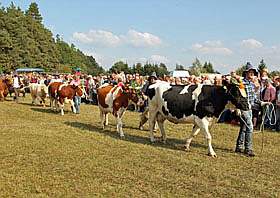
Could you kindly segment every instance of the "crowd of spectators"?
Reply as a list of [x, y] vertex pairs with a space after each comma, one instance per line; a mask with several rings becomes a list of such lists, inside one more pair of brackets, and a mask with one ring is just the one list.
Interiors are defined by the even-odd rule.
[[[67, 74], [56, 74], [38, 73], [2, 74], [2, 78], [4, 76], [13, 79], [13, 84], [15, 95], [15, 100], [18, 101], [19, 89], [27, 89], [29, 83], [36, 83], [48, 85], [53, 82], [59, 82], [70, 83], [75, 79], [75, 83], [83, 88], [84, 94], [81, 100], [88, 103], [97, 104], [97, 94], [96, 89], [105, 83], [110, 83], [115, 85], [122, 84], [127, 85], [137, 90], [141, 96], [140, 102], [143, 106], [147, 104], [145, 102], [146, 98], [141, 91], [149, 76], [142, 76], [137, 73], [133, 74], [126, 74], [122, 72], [118, 73], [113, 73], [110, 75], [99, 75], [95, 76], [84, 74], [79, 73]], [[253, 81], [258, 99], [273, 103], [268, 108], [262, 109], [260, 106], [256, 105], [252, 107], [253, 111], [253, 122], [255, 128], [260, 124], [263, 115], [265, 115], [264, 122], [266, 128], [279, 131], [280, 129], [280, 76], [276, 76], [273, 78], [269, 78], [269, 73], [267, 69], [260, 71], [258, 76], [255, 77]], [[175, 85], [204, 84], [222, 86], [222, 81], [230, 76], [239, 77], [235, 72], [232, 72], [228, 75], [219, 75], [221, 74], [196, 76], [192, 75], [187, 77], [176, 77], [168, 76], [158, 77], [158, 80], [168, 81], [171, 85]], [[275, 115], [272, 114], [276, 111]]]

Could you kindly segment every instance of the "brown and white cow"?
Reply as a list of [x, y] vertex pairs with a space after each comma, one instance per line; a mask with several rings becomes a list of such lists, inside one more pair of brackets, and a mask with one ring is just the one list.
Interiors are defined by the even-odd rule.
[[76, 111], [73, 100], [74, 96], [77, 95], [82, 96], [83, 93], [81, 89], [77, 86], [65, 84], [61, 82], [54, 82], [49, 85], [48, 89], [50, 100], [50, 104], [51, 108], [58, 110], [58, 106], [60, 106], [61, 114], [62, 115], [64, 115], [64, 106], [65, 102], [70, 102], [73, 109], [73, 112], [76, 113]]
[[100, 87], [97, 90], [98, 105], [100, 110], [101, 123], [104, 130], [106, 124], [107, 126], [108, 124], [108, 113], [112, 113], [115, 117], [117, 121], [117, 131], [120, 135], [120, 137], [124, 137], [124, 135], [122, 127], [122, 118], [128, 106], [130, 100], [131, 101], [135, 103], [139, 102], [138, 101], [138, 98], [136, 93], [135, 90], [131, 89], [127, 87], [114, 86], [109, 84], [105, 84]]
[[53, 82], [49, 84], [48, 89], [49, 96], [50, 100], [50, 107], [54, 110], [58, 110], [58, 97], [57, 93], [60, 86], [64, 84], [61, 82]]
[[30, 90], [30, 92], [32, 99], [32, 104], [35, 104], [36, 105], [38, 100], [41, 100], [44, 107], [45, 107], [45, 100], [48, 96], [48, 87], [44, 84], [31, 83], [29, 86]]
[[12, 87], [12, 81], [8, 78], [3, 78], [5, 79], [0, 79], [0, 101], [4, 101], [4, 100], [7, 96], [9, 92], [9, 88]]
[[67, 85], [64, 84], [60, 85], [57, 91], [58, 100], [61, 112], [61, 115], [64, 115], [64, 104], [68, 102], [70, 102], [71, 105], [74, 113], [76, 113], [76, 110], [73, 99], [75, 95], [77, 95], [81, 97], [83, 94], [83, 92], [81, 88], [77, 86], [73, 85]]

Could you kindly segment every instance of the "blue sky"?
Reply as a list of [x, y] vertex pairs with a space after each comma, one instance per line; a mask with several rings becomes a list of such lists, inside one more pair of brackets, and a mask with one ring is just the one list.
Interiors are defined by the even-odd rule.
[[[114, 62], [121, 60], [126, 61], [131, 65], [137, 62], [151, 62], [155, 63], [164, 62], [172, 70], [178, 63], [189, 67], [196, 57], [202, 62], [211, 61], [215, 69], [223, 73], [230, 72], [248, 61], [257, 66], [261, 59], [265, 60], [270, 70], [280, 70], [280, 1], [274, 0], [237, 0], [233, 1], [225, 0], [143, 0], [139, 1], [127, 0], [63, 0], [33, 1], [13, 0], [15, 4], [26, 10], [31, 2], [36, 2], [43, 17], [43, 22], [55, 35], [60, 34], [66, 42], [72, 43], [88, 55], [93, 55], [103, 67], [110, 68]], [[5, 7], [10, 4], [9, 0], [2, 0], [1, 4]]]

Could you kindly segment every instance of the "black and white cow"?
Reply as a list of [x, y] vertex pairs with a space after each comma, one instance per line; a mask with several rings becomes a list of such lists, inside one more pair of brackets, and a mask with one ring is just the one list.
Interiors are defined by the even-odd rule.
[[164, 143], [166, 140], [166, 136], [163, 123], [166, 119], [174, 123], [194, 123], [192, 133], [186, 141], [185, 148], [188, 151], [192, 140], [202, 129], [208, 142], [208, 154], [213, 157], [217, 157], [213, 149], [211, 143], [212, 138], [209, 129], [209, 125], [215, 116], [218, 118], [228, 102], [231, 101], [238, 109], [247, 110], [250, 108], [246, 98], [246, 96], [244, 96], [245, 90], [241, 90], [237, 85], [231, 85], [227, 82], [227, 86], [202, 85], [188, 85], [184, 86], [182, 85], [172, 86], [168, 83], [160, 81], [150, 86], [148, 90], [149, 104], [149, 121], [150, 137], [152, 142], [155, 141], [153, 132], [153, 128], [157, 120], [158, 124]]

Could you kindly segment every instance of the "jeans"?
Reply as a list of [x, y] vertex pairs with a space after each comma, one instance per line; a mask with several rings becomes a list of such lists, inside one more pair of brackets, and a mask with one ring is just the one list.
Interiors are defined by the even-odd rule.
[[81, 97], [79, 96], [74, 96], [74, 106], [76, 110], [76, 113], [79, 114], [80, 112]]
[[279, 133], [280, 129], [280, 106], [276, 106], [276, 120], [277, 118], [276, 125], [276, 131], [278, 131]]
[[241, 111], [241, 114], [242, 120], [240, 120], [240, 129], [236, 144], [236, 147], [241, 149], [242, 148], [245, 146], [245, 150], [252, 150], [252, 135], [253, 129], [252, 114], [252, 110], [247, 110], [249, 111]]
[[[265, 128], [272, 129], [276, 127], [273, 124], [277, 121], [274, 119], [276, 119], [273, 113], [272, 114], [273, 106], [271, 105], [267, 106], [266, 106], [263, 111], [263, 112], [266, 116], [265, 115], [264, 122]], [[276, 106], [274, 106], [274, 110], [276, 111]]]
[[14, 99], [18, 104], [19, 100], [19, 96], [20, 88], [14, 88], [14, 92], [15, 94]]

